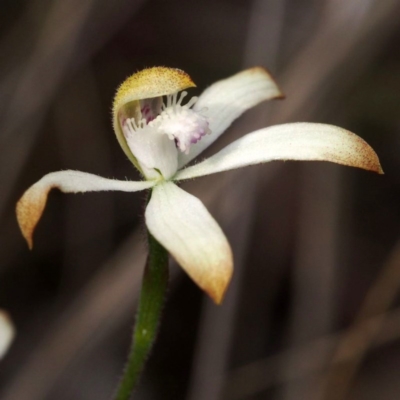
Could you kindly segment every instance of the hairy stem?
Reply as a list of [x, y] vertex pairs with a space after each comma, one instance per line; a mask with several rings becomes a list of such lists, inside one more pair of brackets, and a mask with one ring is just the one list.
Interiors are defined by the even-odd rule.
[[125, 370], [116, 393], [115, 400], [129, 400], [133, 391], [136, 387], [144, 366], [155, 340], [157, 334], [166, 292], [168, 284], [168, 252], [148, 232], [149, 250], [149, 254], [144, 273], [141, 292], [139, 302], [135, 328], [134, 329], [132, 345]]

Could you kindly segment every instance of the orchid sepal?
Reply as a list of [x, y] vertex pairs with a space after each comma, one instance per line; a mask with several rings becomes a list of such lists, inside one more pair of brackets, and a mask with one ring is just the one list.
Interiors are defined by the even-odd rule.
[[150, 232], [165, 249], [175, 258], [178, 263], [199, 287], [205, 291], [217, 304], [221, 303], [232, 276], [233, 270], [233, 256], [229, 243], [220, 227], [200, 200], [177, 186], [172, 182], [163, 182], [153, 188], [151, 198], [145, 212], [146, 225]]
[[66, 170], [47, 174], [43, 177], [26, 191], [17, 203], [16, 210], [17, 220], [23, 235], [27, 242], [29, 249], [33, 249], [33, 233], [42, 215], [47, 202], [47, 198], [49, 193], [52, 189], [56, 188], [65, 193], [72, 193], [98, 191], [105, 191], [116, 190], [128, 192], [133, 192], [148, 189], [155, 185], [157, 181], [141, 181], [137, 182], [131, 181], [121, 181], [108, 179], [95, 175], [78, 171]]

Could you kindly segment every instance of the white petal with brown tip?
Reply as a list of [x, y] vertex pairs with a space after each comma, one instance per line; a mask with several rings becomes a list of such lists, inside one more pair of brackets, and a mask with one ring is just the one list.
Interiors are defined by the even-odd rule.
[[277, 160], [329, 161], [340, 164], [364, 169], [379, 173], [383, 173], [378, 157], [372, 148], [362, 139], [349, 131], [336, 126], [314, 123], [294, 123], [273, 126], [256, 131], [245, 136], [232, 143], [213, 156], [200, 163], [178, 172], [174, 178], [176, 180], [188, 179], [237, 168], [249, 165]]
[[217, 139], [231, 124], [236, 119], [246, 111], [264, 101], [276, 98], [283, 98], [282, 93], [269, 73], [263, 68], [259, 67], [255, 67], [236, 74], [229, 78], [216, 82], [204, 91], [200, 96], [193, 109], [197, 111], [205, 110], [201, 112], [208, 117], [211, 134], [206, 136], [200, 141], [192, 146], [189, 154], [180, 154], [179, 167], [184, 166], [193, 159]]
[[139, 182], [123, 181], [108, 179], [95, 175], [78, 171], [67, 170], [65, 171], [54, 172], [46, 175], [27, 190], [18, 202], [16, 207], [17, 219], [23, 235], [27, 241], [30, 249], [34, 246], [32, 238], [34, 230], [42, 214], [46, 204], [49, 191], [55, 187], [65, 193], [72, 193], [98, 191], [106, 191], [115, 190], [129, 192], [134, 192], [150, 188], [156, 183], [153, 181], [143, 181]]
[[232, 275], [233, 269], [232, 253], [227, 239], [219, 226], [199, 199], [189, 194], [171, 182], [164, 182], [155, 187], [145, 213], [146, 224], [151, 234], [165, 247], [199, 287], [206, 291], [217, 304], [221, 302]]

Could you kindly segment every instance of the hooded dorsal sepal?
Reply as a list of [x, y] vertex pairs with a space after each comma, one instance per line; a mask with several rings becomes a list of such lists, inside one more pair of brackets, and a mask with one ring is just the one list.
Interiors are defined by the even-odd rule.
[[[121, 126], [127, 118], [133, 118], [138, 121], [143, 118], [142, 114], [140, 101], [151, 99], [155, 99], [166, 95], [170, 95], [185, 89], [196, 86], [188, 74], [181, 70], [172, 68], [162, 67], [153, 67], [137, 72], [125, 80], [118, 89], [114, 99], [113, 108], [113, 126], [117, 139], [125, 153], [130, 160], [140, 171], [140, 168], [136, 159], [129, 148]], [[156, 99], [154, 103], [158, 103]]]

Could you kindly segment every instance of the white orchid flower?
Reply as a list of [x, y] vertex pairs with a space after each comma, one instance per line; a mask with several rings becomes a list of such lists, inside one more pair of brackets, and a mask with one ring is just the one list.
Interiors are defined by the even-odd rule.
[[259, 163], [275, 160], [323, 160], [382, 173], [378, 158], [370, 146], [356, 135], [344, 129], [329, 125], [309, 123], [293, 123], [269, 127], [247, 134], [204, 161], [188, 167], [186, 165], [217, 139], [243, 112], [263, 101], [282, 97], [281, 92], [267, 71], [258, 67], [246, 70], [212, 85], [197, 98], [193, 98], [184, 104], [186, 92], [178, 93], [187, 88], [195, 86], [190, 77], [181, 70], [158, 67], [143, 70], [129, 77], [118, 89], [113, 106], [113, 125], [118, 140], [126, 155], [142, 174], [145, 180], [140, 182], [111, 180], [87, 173], [68, 170], [48, 174], [28, 189], [17, 204], [17, 216], [23, 234], [31, 249], [33, 231], [42, 214], [50, 189], [57, 188], [64, 192], [82, 192], [116, 190], [131, 192], [152, 188], [151, 198], [145, 212], [145, 219], [148, 230], [169, 252], [200, 288], [207, 292], [216, 303], [221, 302], [233, 272], [233, 262], [231, 248], [222, 230], [200, 200], [178, 187], [175, 182]]
[[15, 336], [15, 329], [8, 315], [4, 310], [0, 310], [0, 360], [2, 359], [8, 350]]

